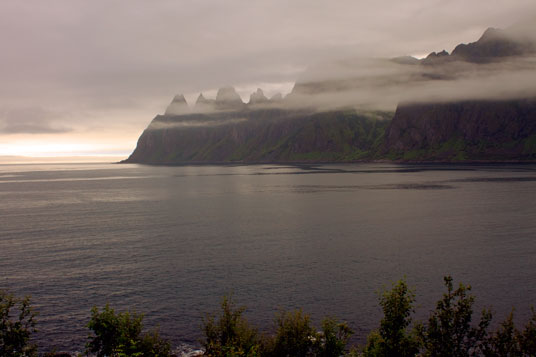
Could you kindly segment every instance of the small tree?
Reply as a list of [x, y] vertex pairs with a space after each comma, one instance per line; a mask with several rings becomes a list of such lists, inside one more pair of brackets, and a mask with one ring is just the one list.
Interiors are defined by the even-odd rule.
[[281, 312], [276, 318], [277, 331], [273, 343], [273, 349], [270, 355], [284, 357], [302, 357], [309, 356], [312, 352], [314, 346], [317, 342], [318, 335], [311, 323], [310, 316], [304, 313], [300, 310], [296, 310], [291, 312]]
[[21, 299], [16, 298], [12, 295], [0, 290], [0, 356], [33, 356], [37, 355], [37, 349], [35, 345], [29, 343], [31, 334], [37, 331], [35, 327], [36, 323], [35, 318], [36, 314], [30, 306], [30, 298], [28, 297]]
[[517, 329], [513, 321], [513, 310], [509, 315], [500, 325], [496, 331], [490, 336], [483, 350], [485, 357], [516, 356], [523, 357], [536, 356], [536, 313], [533, 308], [531, 308], [532, 316], [522, 330]]
[[417, 328], [418, 334], [423, 344], [425, 356], [467, 356], [478, 355], [481, 348], [487, 338], [487, 329], [492, 318], [490, 310], [484, 310], [480, 321], [477, 327], [473, 327], [471, 323], [473, 310], [472, 309], [475, 300], [474, 296], [470, 295], [471, 286], [460, 283], [457, 289], [454, 290], [452, 277], [446, 276], [444, 280], [447, 289], [447, 293], [443, 294], [443, 298], [437, 302], [436, 308], [430, 315], [427, 326], [421, 324]]
[[204, 319], [202, 329], [204, 334], [204, 338], [201, 342], [205, 350], [206, 356], [257, 356], [260, 342], [257, 330], [251, 327], [247, 321], [242, 315], [245, 309], [244, 307], [235, 308], [231, 298], [224, 297], [221, 306], [221, 314], [218, 319], [213, 315], [209, 315]]
[[532, 313], [531, 317], [525, 326], [523, 330], [519, 332], [519, 338], [521, 346], [520, 346], [525, 356], [536, 356], [536, 310], [531, 306], [531, 311]]
[[519, 332], [515, 326], [513, 320], [513, 310], [506, 319], [506, 320], [502, 322], [496, 332], [488, 339], [483, 347], [483, 354], [486, 356], [522, 356], [519, 345]]
[[338, 357], [343, 355], [346, 349], [349, 339], [353, 332], [345, 322], [337, 322], [331, 318], [327, 318], [322, 321], [322, 330], [317, 335], [316, 351], [315, 355], [321, 357]]
[[407, 330], [412, 322], [411, 315], [413, 311], [413, 304], [415, 300], [415, 295], [413, 291], [409, 289], [405, 280], [399, 280], [390, 291], [384, 291], [380, 297], [380, 304], [383, 310], [384, 316], [381, 321], [379, 330], [371, 332], [367, 339], [367, 343], [364, 350], [364, 356], [414, 356], [418, 351], [418, 344], [416, 339], [412, 333]]
[[143, 315], [129, 312], [116, 313], [107, 303], [101, 313], [96, 306], [91, 309], [91, 318], [88, 324], [89, 329], [93, 331], [86, 346], [88, 353], [96, 353], [98, 357], [111, 356], [170, 356], [170, 346], [169, 342], [161, 338], [156, 330], [146, 334], [142, 334], [143, 324], [142, 325]]

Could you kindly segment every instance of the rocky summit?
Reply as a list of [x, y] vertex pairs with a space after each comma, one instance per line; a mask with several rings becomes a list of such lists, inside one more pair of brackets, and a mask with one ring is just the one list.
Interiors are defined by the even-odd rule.
[[268, 102], [269, 100], [264, 94], [262, 90], [263, 89], [258, 88], [255, 92], [250, 95], [250, 99], [248, 104], [260, 104]]
[[176, 95], [173, 99], [169, 106], [167, 108], [165, 112], [165, 115], [177, 115], [187, 113], [189, 110], [189, 108], [185, 98], [182, 94], [180, 95]]

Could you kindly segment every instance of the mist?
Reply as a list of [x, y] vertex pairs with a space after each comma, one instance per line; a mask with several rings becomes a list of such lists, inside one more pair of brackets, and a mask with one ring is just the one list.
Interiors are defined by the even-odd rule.
[[[191, 106], [200, 92], [210, 97], [219, 87], [233, 85], [244, 101], [260, 86], [268, 97], [277, 93], [288, 94], [295, 83], [341, 77], [359, 81], [362, 85], [324, 93], [323, 98], [294, 96], [297, 106], [314, 104], [322, 110], [335, 106], [377, 107], [392, 110], [400, 100], [456, 98], [457, 85], [477, 87], [479, 82], [488, 86], [508, 76], [508, 68], [494, 69], [493, 80], [472, 76], [468, 82], [460, 75], [446, 89], [436, 88], [437, 81], [414, 80], [405, 86], [398, 83], [418, 75], [410, 67], [393, 65], [384, 59], [407, 55], [424, 56], [432, 51], [451, 50], [459, 43], [476, 41], [487, 27], [507, 28], [520, 23], [533, 23], [536, 5], [533, 0], [485, 0], [465, 1], [413, 0], [402, 2], [387, 0], [369, 2], [342, 0], [335, 5], [329, 1], [229, 1], [163, 1], [149, 5], [143, 1], [80, 1], [54, 0], [50, 2], [5, 0], [0, 5], [1, 40], [4, 54], [0, 57], [1, 95], [0, 111], [27, 113], [38, 107], [53, 116], [28, 115], [24, 126], [16, 115], [3, 115], [1, 139], [14, 145], [55, 135], [63, 141], [76, 137], [76, 141], [116, 147], [120, 144], [125, 152], [130, 151], [140, 133], [155, 114], [162, 113], [175, 94], [183, 93]], [[473, 97], [502, 95], [499, 87], [494, 89], [478, 88], [479, 93], [466, 90]], [[524, 87], [515, 88], [514, 80], [509, 80], [506, 95], [514, 95]], [[513, 75], [524, 83], [524, 72], [516, 70]], [[345, 61], [362, 63], [351, 67], [337, 64]], [[312, 75], [312, 69], [324, 66]], [[530, 33], [521, 26], [519, 32]], [[111, 138], [105, 143], [102, 137]]]

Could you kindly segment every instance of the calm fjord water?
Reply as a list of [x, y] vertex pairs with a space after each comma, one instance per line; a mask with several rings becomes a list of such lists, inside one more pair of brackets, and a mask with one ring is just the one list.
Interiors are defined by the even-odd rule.
[[455, 280], [472, 284], [479, 307], [492, 304], [501, 320], [514, 305], [519, 316], [527, 316], [529, 306], [536, 303], [536, 165], [468, 166], [365, 164], [303, 167], [281, 166], [208, 166], [160, 167], [130, 165], [64, 164], [60, 165], [0, 165], [0, 287], [20, 296], [30, 294], [39, 314], [38, 342], [42, 348], [55, 346], [60, 350], [82, 350], [88, 331], [85, 327], [92, 305], [103, 306], [107, 301], [118, 310], [130, 309], [146, 313], [146, 325], [159, 326], [163, 334], [175, 343], [196, 343], [203, 314], [216, 310], [222, 296], [231, 292], [238, 303], [248, 305], [247, 316], [256, 324], [269, 324], [278, 309], [302, 308], [318, 319], [328, 314], [348, 320], [362, 341], [367, 331], [375, 327], [380, 317], [376, 291], [404, 276], [417, 291], [417, 315], [424, 318], [442, 292], [442, 276], [452, 274]]

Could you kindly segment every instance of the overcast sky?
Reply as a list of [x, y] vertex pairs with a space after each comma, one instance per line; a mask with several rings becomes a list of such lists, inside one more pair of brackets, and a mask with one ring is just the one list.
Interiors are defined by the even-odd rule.
[[127, 154], [134, 149], [137, 138], [155, 115], [162, 112], [175, 94], [183, 93], [190, 102], [202, 91], [210, 97], [218, 87], [233, 84], [245, 101], [258, 86], [269, 96], [280, 90], [284, 95], [309, 65], [334, 59], [354, 57], [392, 57], [402, 55], [424, 55], [432, 51], [451, 50], [459, 43], [476, 41], [487, 27], [506, 27], [536, 15], [536, 0], [329, 0], [245, 0], [241, 1], [225, 0], [153, 1], [1, 0], [0, 8], [0, 155], [28, 155]]

